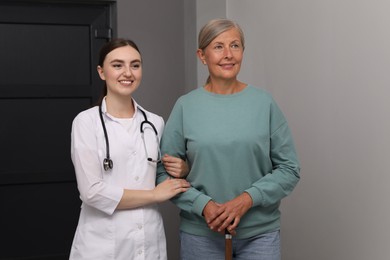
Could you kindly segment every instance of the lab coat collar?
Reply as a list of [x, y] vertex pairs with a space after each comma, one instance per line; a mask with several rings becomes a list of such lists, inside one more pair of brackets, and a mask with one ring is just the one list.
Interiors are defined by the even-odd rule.
[[[109, 114], [107, 113], [106, 100], [106, 95], [102, 100], [102, 110], [103, 114], [112, 120], [115, 120], [115, 118]], [[135, 108], [135, 114], [134, 118], [140, 113], [142, 113], [138, 110], [142, 110], [146, 112], [146, 110], [136, 102], [134, 98], [132, 98], [133, 104]]]

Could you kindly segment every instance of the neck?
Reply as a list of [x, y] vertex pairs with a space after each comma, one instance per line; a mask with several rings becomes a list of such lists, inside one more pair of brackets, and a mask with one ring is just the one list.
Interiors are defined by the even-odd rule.
[[135, 110], [132, 98], [127, 98], [129, 97], [118, 99], [107, 94], [106, 99], [106, 104], [107, 112], [111, 115], [118, 118], [129, 118], [133, 117]]
[[224, 81], [218, 82], [214, 80], [211, 80], [210, 82], [205, 85], [205, 89], [210, 92], [217, 94], [221, 94], [226, 95], [233, 94], [242, 91], [246, 86], [246, 84], [236, 80], [230, 82]]

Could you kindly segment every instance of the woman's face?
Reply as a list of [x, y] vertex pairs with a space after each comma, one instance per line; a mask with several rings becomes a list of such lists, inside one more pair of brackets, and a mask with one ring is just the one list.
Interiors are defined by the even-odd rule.
[[240, 70], [241, 64], [243, 57], [243, 48], [240, 35], [236, 28], [233, 28], [222, 33], [218, 36], [203, 50], [198, 50], [198, 56], [204, 64], [208, 66], [209, 73], [211, 79], [220, 80], [231, 80], [236, 78]]
[[97, 70], [101, 79], [106, 81], [107, 89], [107, 95], [131, 96], [133, 92], [137, 89], [141, 81], [142, 77], [142, 66], [140, 53], [131, 46], [123, 46], [115, 49], [106, 55], [104, 62], [102, 67], [98, 66]]

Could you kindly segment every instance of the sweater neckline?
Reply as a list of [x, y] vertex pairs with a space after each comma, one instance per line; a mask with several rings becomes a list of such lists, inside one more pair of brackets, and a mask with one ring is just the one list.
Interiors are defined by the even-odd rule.
[[205, 89], [204, 86], [200, 87], [201, 91], [206, 94], [210, 96], [222, 98], [229, 98], [234, 97], [245, 94], [251, 87], [251, 85], [247, 84], [247, 86], [239, 92], [238, 92], [231, 94], [219, 94], [210, 92]]

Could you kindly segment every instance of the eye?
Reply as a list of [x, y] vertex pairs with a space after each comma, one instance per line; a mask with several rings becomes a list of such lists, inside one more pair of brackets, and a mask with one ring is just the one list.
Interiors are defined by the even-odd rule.
[[234, 44], [232, 44], [231, 47], [233, 49], [240, 49], [241, 47], [241, 45], [236, 43]]
[[139, 62], [135, 62], [137, 63], [132, 63], [131, 66], [132, 69], [136, 70], [141, 68], [141, 63]]
[[214, 49], [217, 50], [222, 50], [223, 48], [223, 46], [221, 45], [218, 45], [214, 46]]
[[122, 68], [122, 64], [118, 63], [115, 63], [111, 65], [116, 69], [121, 69]]

